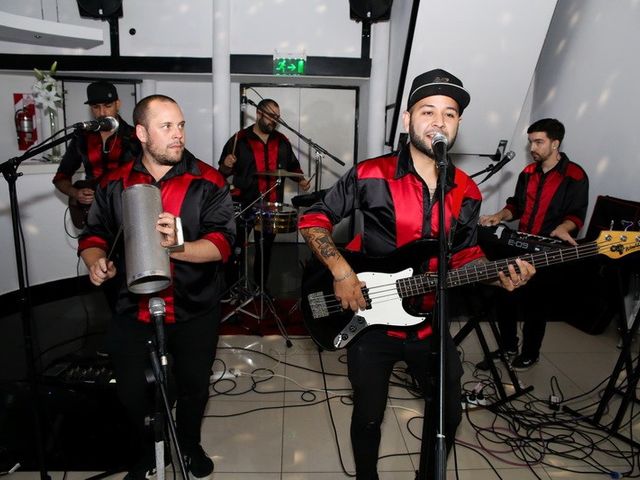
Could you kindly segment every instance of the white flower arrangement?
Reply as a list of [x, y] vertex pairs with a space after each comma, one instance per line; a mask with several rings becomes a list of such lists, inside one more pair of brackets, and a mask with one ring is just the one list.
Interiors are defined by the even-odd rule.
[[57, 90], [57, 83], [53, 76], [56, 72], [57, 66], [57, 62], [54, 62], [48, 72], [44, 72], [34, 68], [34, 72], [37, 80], [33, 83], [32, 90], [36, 106], [47, 113], [56, 112], [62, 103], [62, 99]]

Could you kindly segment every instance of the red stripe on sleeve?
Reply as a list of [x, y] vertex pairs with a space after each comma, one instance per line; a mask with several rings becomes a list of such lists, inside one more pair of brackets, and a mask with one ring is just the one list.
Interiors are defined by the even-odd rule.
[[224, 235], [218, 232], [213, 232], [203, 236], [202, 238], [208, 240], [216, 246], [220, 252], [222, 257], [222, 262], [227, 262], [231, 254], [232, 247], [226, 239]]
[[309, 213], [301, 216], [298, 223], [298, 227], [299, 229], [316, 227], [325, 229], [332, 233], [333, 228], [332, 224], [327, 216], [321, 213]]
[[79, 253], [86, 249], [96, 247], [94, 248], [99, 248], [105, 251], [108, 251], [108, 244], [105, 240], [100, 237], [96, 236], [90, 236], [79, 239], [78, 252]]

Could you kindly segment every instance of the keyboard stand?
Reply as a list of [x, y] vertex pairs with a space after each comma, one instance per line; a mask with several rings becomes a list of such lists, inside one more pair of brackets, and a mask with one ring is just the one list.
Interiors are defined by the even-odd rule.
[[485, 336], [479, 321], [485, 318], [485, 314], [480, 314], [471, 317], [454, 337], [453, 339], [456, 346], [460, 344], [471, 332], [475, 331], [483, 352], [484, 358], [488, 361], [490, 373], [498, 395], [498, 401], [488, 405], [488, 408], [497, 407], [518, 397], [533, 390], [533, 386], [523, 387], [520, 382], [507, 357], [504, 349], [501, 347], [502, 343], [499, 332], [494, 320], [490, 318], [486, 318], [497, 345], [498, 344], [499, 360], [505, 368], [515, 391], [511, 395], [507, 394], [493, 358]]

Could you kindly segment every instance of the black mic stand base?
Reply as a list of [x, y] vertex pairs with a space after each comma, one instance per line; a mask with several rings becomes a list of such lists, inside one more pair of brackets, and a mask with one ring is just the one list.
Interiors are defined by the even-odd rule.
[[158, 395], [162, 403], [163, 408], [157, 409], [156, 416], [152, 419], [155, 435], [155, 448], [156, 470], [157, 480], [164, 480], [164, 471], [165, 467], [164, 454], [164, 426], [167, 425], [170, 435], [171, 441], [175, 448], [177, 454], [180, 471], [184, 479], [188, 478], [186, 467], [184, 460], [178, 441], [175, 423], [171, 412], [171, 408], [166, 388], [166, 377], [165, 372], [161, 364], [160, 358], [154, 342], [149, 341], [148, 344], [152, 368], [153, 378], [156, 385], [156, 403], [158, 403]]

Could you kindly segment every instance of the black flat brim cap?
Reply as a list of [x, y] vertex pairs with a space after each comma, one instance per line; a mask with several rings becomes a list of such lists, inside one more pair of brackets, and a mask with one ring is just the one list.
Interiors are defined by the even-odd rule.
[[102, 103], [112, 103], [118, 100], [118, 96], [117, 91], [114, 85], [108, 82], [101, 81], [92, 83], [87, 86], [87, 100], [84, 104], [92, 105]]
[[447, 96], [453, 99], [458, 103], [460, 116], [470, 102], [470, 95], [458, 78], [446, 71], [441, 69], [435, 69], [417, 76], [413, 81], [410, 92], [407, 105], [407, 110], [410, 110], [412, 106], [420, 100], [427, 97], [435, 95], [442, 95]]

